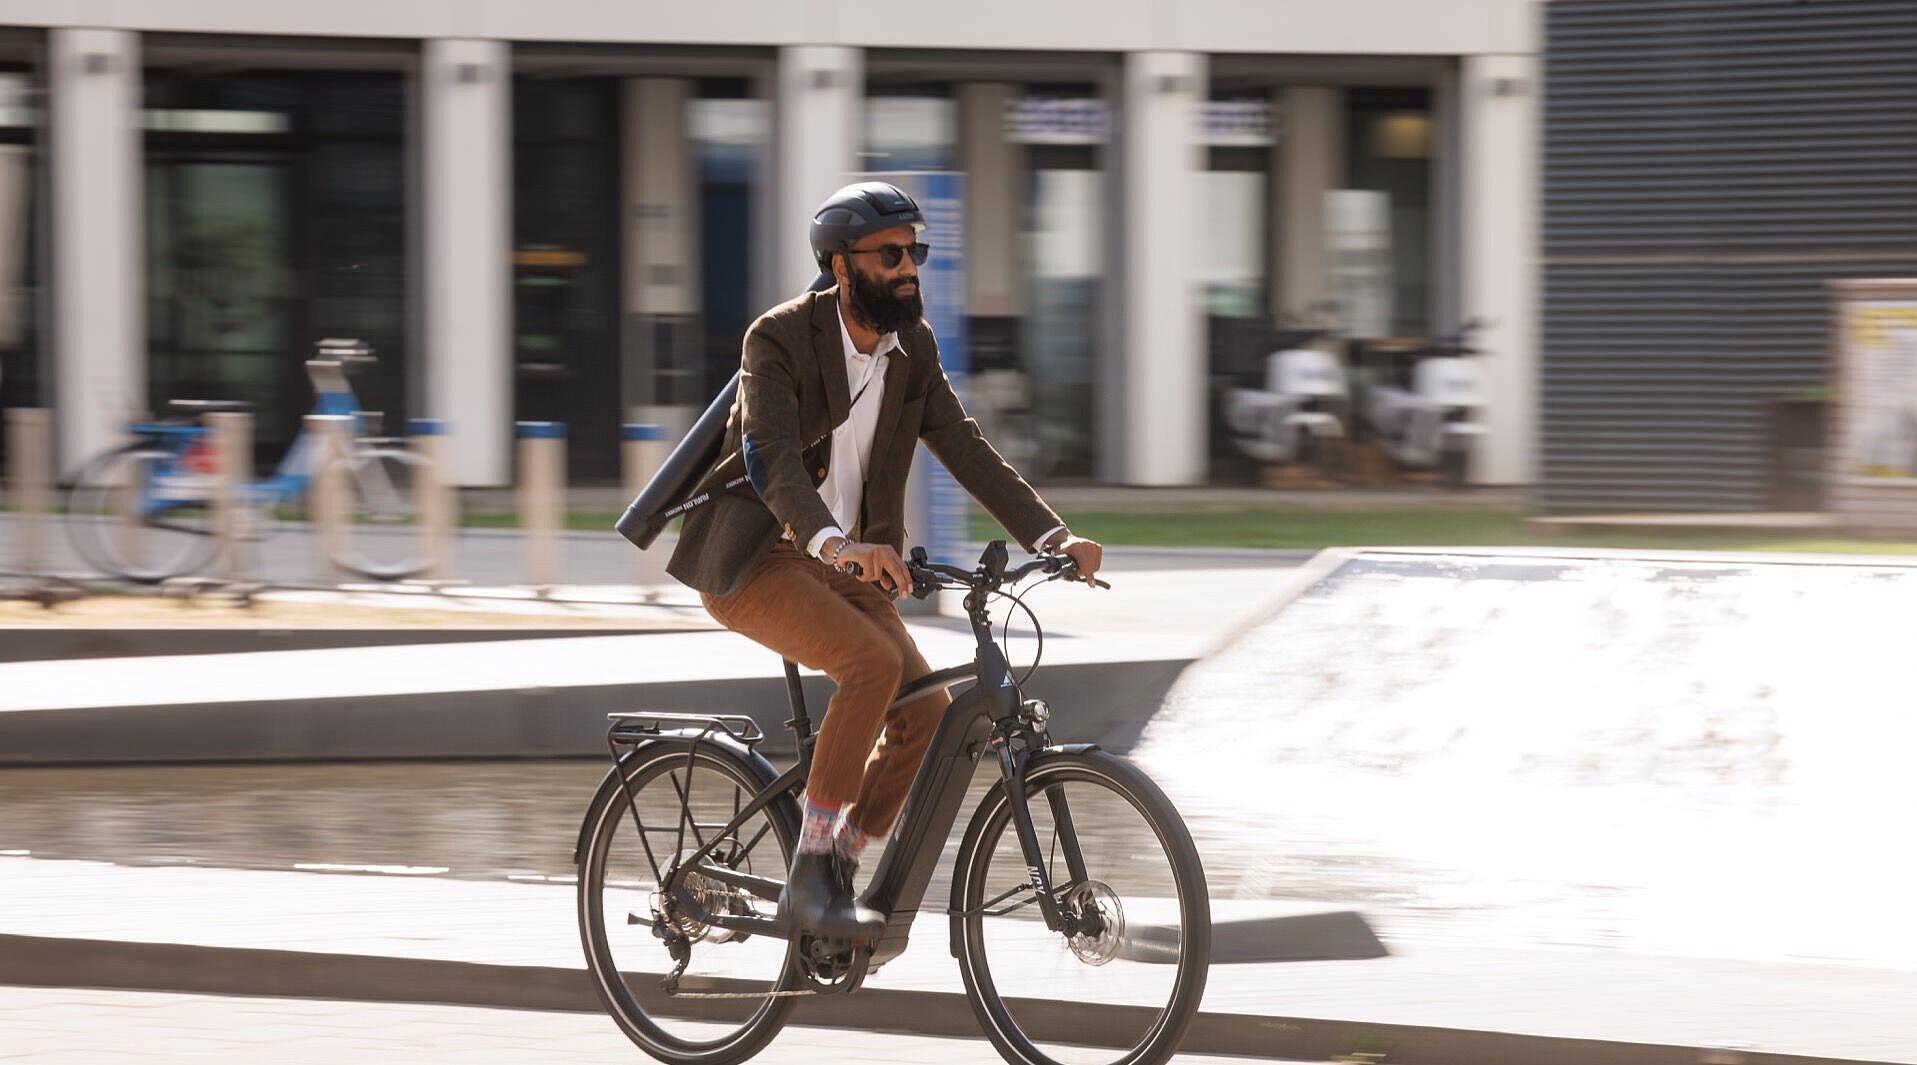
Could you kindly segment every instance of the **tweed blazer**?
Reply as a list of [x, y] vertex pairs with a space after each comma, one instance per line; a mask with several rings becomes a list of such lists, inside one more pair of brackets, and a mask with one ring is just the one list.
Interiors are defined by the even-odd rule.
[[[757, 319], [745, 334], [739, 387], [717, 463], [702, 477], [691, 498], [709, 497], [688, 510], [667, 571], [688, 586], [711, 595], [736, 592], [760, 556], [785, 532], [803, 549], [817, 532], [836, 521], [817, 492], [832, 430], [848, 418], [851, 400], [837, 305], [839, 289], [835, 286], [782, 303]], [[864, 542], [884, 543], [904, 552], [906, 485], [916, 442], [921, 439], [964, 488], [1022, 545], [1033, 550], [1036, 538], [1063, 522], [983, 437], [976, 422], [966, 414], [942, 367], [932, 329], [923, 322], [900, 334], [900, 347], [889, 356], [857, 525], [848, 531]]]

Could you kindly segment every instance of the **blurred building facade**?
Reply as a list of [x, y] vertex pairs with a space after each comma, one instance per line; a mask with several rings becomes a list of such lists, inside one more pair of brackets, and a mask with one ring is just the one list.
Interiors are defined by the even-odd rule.
[[223, 0], [71, 4], [0, 0], [0, 404], [54, 406], [65, 466], [111, 443], [126, 416], [179, 397], [252, 400], [263, 455], [285, 447], [308, 403], [301, 359], [325, 335], [365, 338], [382, 358], [360, 381], [361, 399], [397, 429], [411, 416], [450, 421], [459, 484], [507, 484], [513, 419], [566, 421], [575, 479], [614, 481], [621, 421], [685, 422], [737, 368], [739, 335], [758, 312], [800, 290], [814, 275], [804, 233], [811, 208], [852, 173], [932, 169], [965, 173], [969, 363], [995, 382], [980, 414], [1027, 413], [1026, 460], [1039, 477], [1147, 485], [1202, 484], [1246, 475], [1215, 427], [1218, 389], [1245, 373], [1274, 317], [1323, 311], [1354, 336], [1444, 334], [1473, 317], [1492, 389], [1475, 482], [1529, 484], [1537, 469], [1540, 7], [1534, 0], [1372, 0], [1336, 5], [1219, 0], [905, 5], [802, 4], [645, 5], [566, 0], [231, 5]]
[[1917, 6], [1903, 0], [1797, 3], [1792, 0], [1554, 0], [1545, 6], [1541, 471], [1535, 499], [1547, 511], [1810, 511], [1824, 508], [1832, 338], [1830, 280], [1917, 277]]

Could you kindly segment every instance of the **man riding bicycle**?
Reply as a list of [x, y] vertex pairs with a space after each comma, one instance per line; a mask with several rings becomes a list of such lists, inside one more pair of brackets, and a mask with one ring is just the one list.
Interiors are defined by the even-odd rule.
[[[948, 697], [941, 691], [887, 713], [901, 683], [930, 673], [891, 600], [911, 583], [903, 560], [905, 488], [915, 444], [921, 438], [961, 485], [1026, 548], [1063, 551], [1089, 583], [1103, 560], [1099, 543], [1072, 536], [1060, 519], [987, 441], [965, 411], [940, 366], [937, 343], [924, 317], [916, 270], [931, 250], [916, 239], [925, 222], [913, 198], [889, 183], [865, 182], [840, 188], [815, 211], [809, 234], [818, 266], [836, 283], [782, 304], [762, 315], [745, 334], [738, 398], [729, 414], [723, 456], [692, 493], [711, 500], [687, 514], [667, 571], [700, 593], [704, 606], [719, 623], [808, 668], [824, 671], [837, 685], [814, 748], [797, 851], [778, 907], [792, 928], [832, 940], [873, 941], [883, 928], [884, 916], [854, 901], [851, 875], [868, 840], [889, 832]], [[748, 484], [725, 488], [743, 472]]]

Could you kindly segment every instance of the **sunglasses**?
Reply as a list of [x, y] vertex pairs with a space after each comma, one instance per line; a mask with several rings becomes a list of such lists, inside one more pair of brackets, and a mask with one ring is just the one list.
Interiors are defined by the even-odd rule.
[[908, 252], [915, 265], [923, 265], [929, 255], [930, 248], [928, 244], [920, 242], [905, 246], [888, 243], [875, 248], [863, 249], [844, 248], [846, 254], [876, 254], [880, 256], [880, 262], [885, 269], [892, 269], [897, 267]]

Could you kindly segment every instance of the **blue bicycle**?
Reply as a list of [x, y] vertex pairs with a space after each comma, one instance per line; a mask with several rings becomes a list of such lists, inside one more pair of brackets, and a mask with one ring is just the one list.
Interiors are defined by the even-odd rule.
[[[76, 551], [95, 569], [135, 582], [155, 583], [202, 569], [218, 549], [219, 466], [213, 433], [198, 420], [208, 413], [251, 409], [244, 401], [174, 400], [169, 405], [173, 418], [130, 425], [131, 442], [88, 461], [69, 492], [65, 522]], [[346, 378], [347, 367], [375, 361], [370, 349], [356, 341], [326, 340], [306, 366], [315, 391], [313, 414], [352, 416], [355, 429], [335, 469], [349, 499], [349, 516], [328, 554], [342, 568], [374, 579], [393, 580], [420, 574], [431, 562], [413, 503], [427, 461], [400, 440], [366, 435], [369, 421]], [[238, 536], [247, 540], [263, 539], [278, 526], [280, 509], [302, 505], [316, 472], [313, 440], [302, 430], [271, 477], [241, 484]]]

